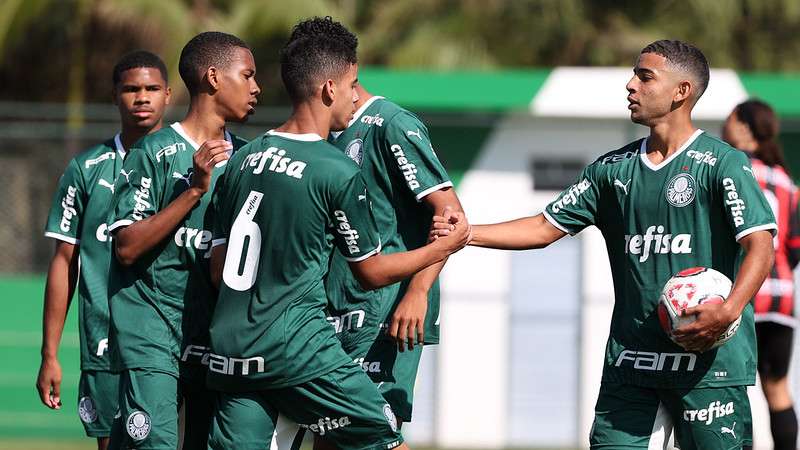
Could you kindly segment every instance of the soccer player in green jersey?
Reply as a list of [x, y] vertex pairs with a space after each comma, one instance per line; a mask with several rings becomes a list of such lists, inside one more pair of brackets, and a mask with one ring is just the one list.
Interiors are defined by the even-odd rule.
[[[359, 99], [356, 103], [356, 112], [345, 130], [333, 132], [329, 140], [359, 165], [368, 189], [382, 244], [382, 253], [388, 254], [425, 246], [433, 211], [441, 213], [447, 208], [460, 212], [462, 208], [446, 171], [434, 152], [427, 129], [418, 117], [383, 97], [372, 95], [359, 83], [356, 88]], [[328, 318], [347, 353], [354, 359], [378, 386], [400, 421], [411, 421], [414, 387], [423, 344], [437, 344], [439, 335], [439, 289], [437, 277], [443, 266], [442, 262], [415, 275], [409, 280], [374, 291], [363, 291], [353, 275], [344, 256], [336, 250], [326, 282], [326, 291], [329, 299]], [[336, 34], [341, 41], [356, 49], [357, 39], [345, 27], [328, 17], [311, 19], [296, 25], [291, 40], [316, 33]]]
[[216, 449], [271, 448], [279, 414], [344, 449], [388, 449], [405, 446], [393, 411], [366, 374], [343, 349], [324, 313], [328, 300], [323, 282], [335, 246], [339, 250], [364, 288], [371, 289], [392, 284], [442, 260], [465, 244], [469, 230], [462, 217], [449, 241], [432, 243], [416, 250], [385, 255], [380, 253], [382, 244], [372, 212], [368, 188], [357, 165], [323, 138], [332, 130], [344, 130], [353, 115], [356, 100], [357, 64], [355, 47], [342, 40], [338, 34], [322, 31], [290, 40], [281, 52], [281, 75], [293, 104], [293, 113], [286, 123], [248, 144], [233, 156], [214, 194], [215, 216], [212, 268], [221, 290], [211, 323], [210, 386], [220, 391], [209, 445]]
[[56, 247], [48, 272], [44, 309], [42, 354], [37, 386], [42, 402], [51, 409], [61, 409], [60, 393], [62, 373], [57, 354], [67, 313], [78, 279], [79, 322], [81, 373], [79, 385], [78, 412], [88, 437], [97, 437], [98, 449], [107, 448], [113, 418], [118, 406], [118, 375], [112, 372], [107, 350], [109, 321], [107, 290], [107, 276], [111, 255], [111, 247], [106, 220], [115, 182], [128, 148], [141, 137], [161, 128], [163, 115], [170, 98], [166, 67], [159, 57], [146, 51], [134, 51], [122, 57], [113, 68], [113, 99], [120, 113], [121, 132], [102, 144], [91, 148], [72, 159], [60, 180], [46, 225], [45, 236], [56, 239]]
[[[605, 238], [614, 283], [615, 304], [606, 351], [604, 370], [590, 440], [592, 448], [664, 448], [672, 430], [681, 449], [737, 449], [751, 445], [751, 413], [745, 386], [755, 383], [756, 355], [752, 299], [769, 272], [774, 257], [772, 237], [776, 229], [773, 215], [754, 177], [748, 156], [693, 126], [690, 112], [708, 85], [709, 71], [706, 59], [699, 49], [679, 41], [661, 40], [643, 48], [627, 86], [631, 121], [650, 127], [650, 135], [604, 155], [584, 169], [575, 184], [565, 190], [542, 214], [503, 223], [475, 227], [471, 245], [512, 250], [540, 248], [594, 224]], [[735, 282], [724, 304], [702, 304], [683, 313], [696, 316], [696, 321], [674, 332], [680, 345], [673, 343], [660, 327], [656, 311], [660, 291], [667, 280], [678, 271], [695, 266], [713, 267]], [[743, 318], [737, 334], [723, 346], [710, 350], [718, 336], [739, 316]], [[436, 226], [449, 226], [444, 219], [439, 218]]]
[[254, 78], [256, 71], [253, 56], [247, 45], [237, 37], [220, 32], [204, 32], [191, 39], [182, 50], [178, 68], [190, 95], [189, 111], [184, 119], [140, 140], [131, 151], [117, 179], [109, 229], [114, 236], [116, 260], [111, 266], [109, 284], [112, 348], [120, 372], [120, 415], [115, 422], [111, 442], [112, 448], [175, 449], [178, 443], [178, 409], [181, 399], [185, 407], [184, 448], [205, 448], [212, 415], [213, 394], [205, 388], [209, 320], [216, 295], [209, 274], [211, 216], [207, 209], [210, 199], [209, 191], [224, 170], [230, 153], [245, 143], [225, 130], [227, 121], [245, 121], [253, 111], [260, 90]]

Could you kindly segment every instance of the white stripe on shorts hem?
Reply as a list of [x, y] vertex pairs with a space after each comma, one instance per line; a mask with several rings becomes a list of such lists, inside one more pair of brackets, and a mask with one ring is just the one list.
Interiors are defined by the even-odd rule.
[[270, 446], [270, 450], [296, 450], [294, 447], [294, 442], [300, 429], [300, 427], [285, 416], [280, 413], [277, 418]]
[[654, 420], [653, 426], [648, 444], [648, 450], [666, 450], [673, 428], [673, 423], [667, 410], [663, 403], [659, 402], [658, 408]]

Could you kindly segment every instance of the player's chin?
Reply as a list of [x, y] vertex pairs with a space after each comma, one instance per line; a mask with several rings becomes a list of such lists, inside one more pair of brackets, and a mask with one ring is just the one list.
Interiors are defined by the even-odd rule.
[[158, 119], [152, 116], [151, 117], [144, 119], [133, 118], [133, 122], [136, 127], [143, 129], [150, 129], [158, 123]]

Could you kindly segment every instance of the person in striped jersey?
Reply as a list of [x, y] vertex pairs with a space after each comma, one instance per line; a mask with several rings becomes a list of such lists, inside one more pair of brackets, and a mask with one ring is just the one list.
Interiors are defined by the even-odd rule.
[[788, 385], [787, 374], [791, 358], [794, 329], [798, 323], [794, 311], [794, 291], [793, 270], [800, 259], [800, 221], [798, 217], [798, 196], [800, 192], [790, 177], [778, 139], [779, 122], [771, 107], [760, 100], [749, 100], [736, 106], [725, 122], [723, 130], [723, 139], [733, 146], [750, 154], [753, 173], [774, 213], [778, 227], [778, 234], [774, 237], [775, 251], [775, 263], [768, 277], [754, 298], [756, 333], [758, 345], [758, 369], [763, 391], [769, 406], [771, 431], [775, 450], [796, 449], [798, 426]]

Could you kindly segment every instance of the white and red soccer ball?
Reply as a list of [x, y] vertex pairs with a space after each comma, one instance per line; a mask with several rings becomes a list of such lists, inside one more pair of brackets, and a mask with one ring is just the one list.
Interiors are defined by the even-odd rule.
[[[682, 310], [702, 304], [713, 303], [723, 303], [731, 292], [732, 282], [723, 274], [711, 268], [698, 267], [683, 270], [668, 280], [663, 289], [659, 299], [658, 312], [659, 320], [664, 331], [673, 339], [673, 331], [696, 320], [696, 315], [681, 316]], [[741, 324], [741, 317], [738, 317], [717, 340], [711, 348], [716, 348], [730, 340], [735, 334]]]

